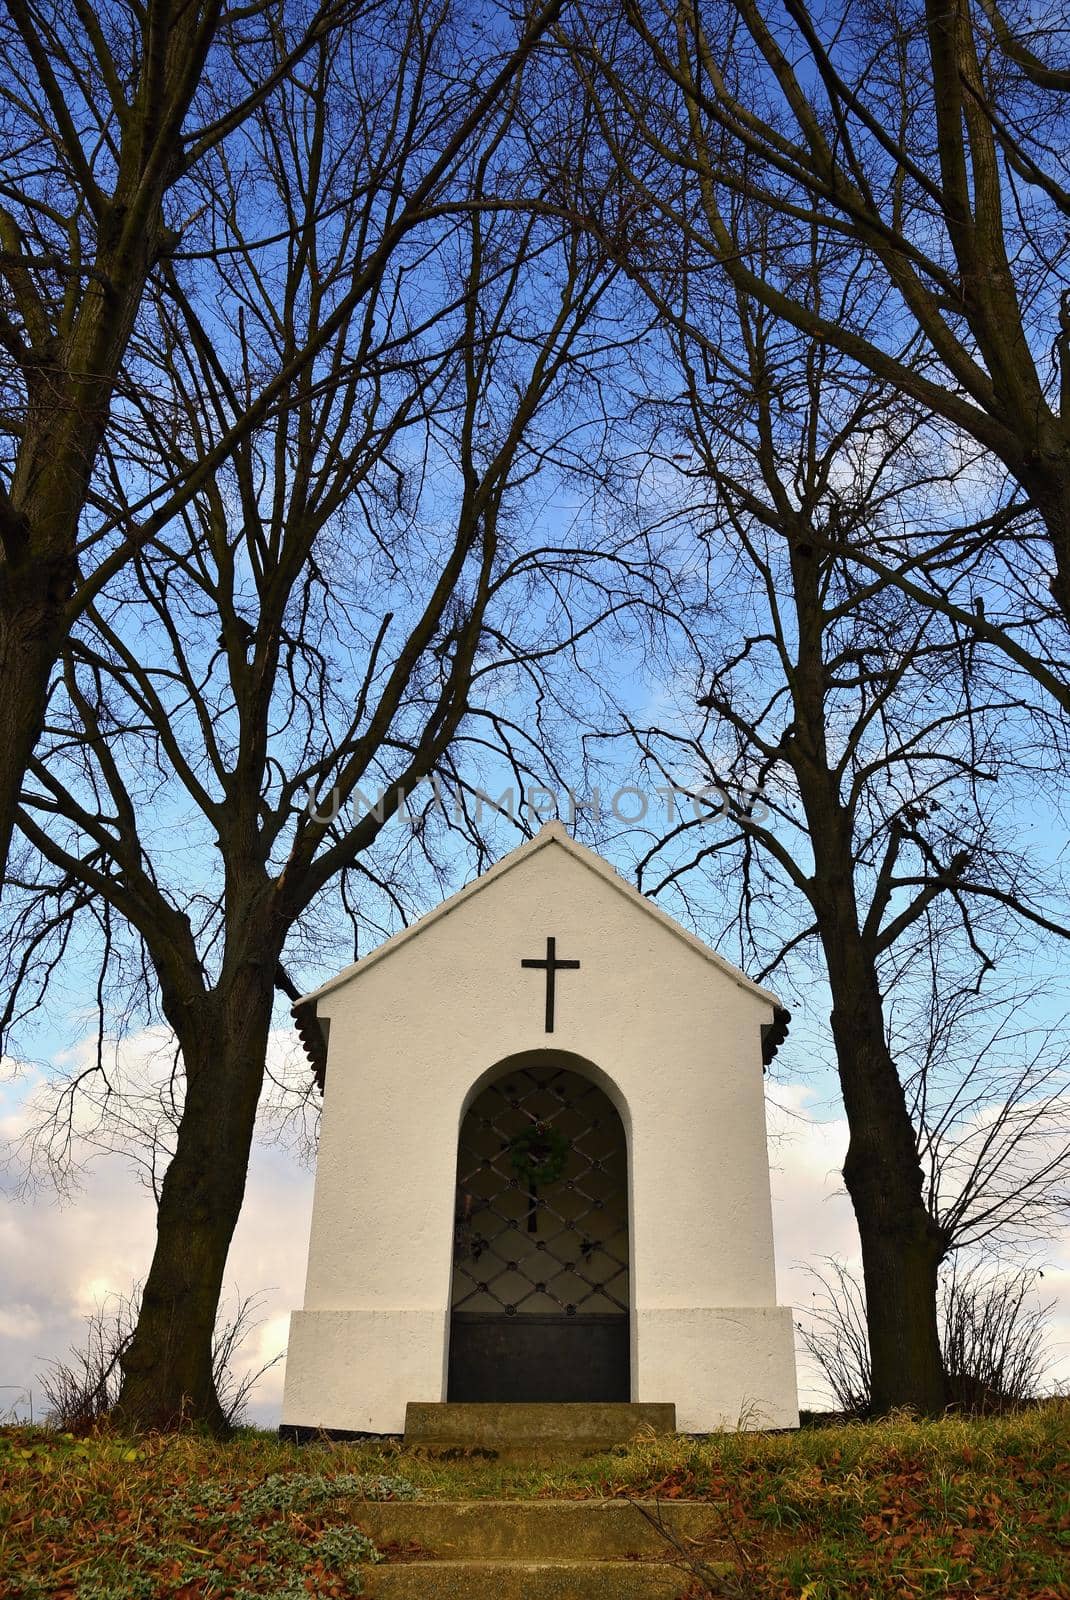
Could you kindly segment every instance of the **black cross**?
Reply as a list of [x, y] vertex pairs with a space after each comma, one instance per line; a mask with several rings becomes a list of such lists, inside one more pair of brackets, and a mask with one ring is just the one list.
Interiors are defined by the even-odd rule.
[[527, 958], [520, 961], [523, 968], [546, 969], [546, 994], [545, 1031], [551, 1034], [554, 1030], [555, 982], [556, 971], [564, 969], [579, 969], [581, 964], [579, 960], [559, 960], [556, 956], [556, 938], [547, 937], [546, 959]]

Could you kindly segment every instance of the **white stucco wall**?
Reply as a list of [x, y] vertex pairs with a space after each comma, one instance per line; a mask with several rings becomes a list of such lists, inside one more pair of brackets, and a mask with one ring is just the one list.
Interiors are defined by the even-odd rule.
[[[330, 1020], [330, 1042], [304, 1308], [292, 1321], [283, 1412], [284, 1423], [383, 1432], [402, 1431], [405, 1401], [444, 1399], [458, 1134], [461, 1117], [477, 1085], [515, 1053], [552, 1047], [582, 1058], [621, 1112], [630, 1144], [633, 1400], [676, 1402], [681, 1429], [702, 1432], [730, 1424], [794, 1426], [797, 1410], [790, 1312], [776, 1308], [759, 1028], [772, 1020], [774, 1001], [647, 909], [622, 882], [563, 839], [559, 826], [499, 865], [477, 888], [361, 964], [318, 999], [318, 1015]], [[544, 956], [547, 935], [556, 936], [558, 957], [579, 958], [581, 970], [558, 973], [555, 1034], [544, 1033], [544, 974], [520, 968], [521, 958]]]

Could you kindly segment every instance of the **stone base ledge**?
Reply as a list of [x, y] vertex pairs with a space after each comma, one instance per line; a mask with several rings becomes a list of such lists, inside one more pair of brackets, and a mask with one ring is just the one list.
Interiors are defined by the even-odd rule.
[[403, 1434], [406, 1406], [411, 1399], [438, 1399], [444, 1394], [446, 1319], [443, 1311], [405, 1309], [296, 1311], [291, 1313], [281, 1425], [286, 1429], [323, 1430], [332, 1434]]
[[730, 1431], [797, 1428], [799, 1421], [792, 1310], [786, 1306], [656, 1308], [637, 1313], [636, 1340], [641, 1390], [675, 1398], [679, 1432], [700, 1434]]
[[[685, 1434], [799, 1426], [791, 1310], [782, 1306], [745, 1307], [690, 1307], [638, 1309], [633, 1315], [632, 1358], [632, 1400], [675, 1401], [677, 1428]], [[291, 1318], [282, 1418], [283, 1428], [293, 1437], [320, 1430], [337, 1435], [402, 1434], [409, 1401], [441, 1402], [445, 1399], [447, 1316], [443, 1310], [383, 1309], [293, 1311]]]

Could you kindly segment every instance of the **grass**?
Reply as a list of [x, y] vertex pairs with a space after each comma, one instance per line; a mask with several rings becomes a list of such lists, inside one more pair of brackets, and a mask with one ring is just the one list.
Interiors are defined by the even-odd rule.
[[191, 1434], [130, 1440], [103, 1433], [83, 1440], [26, 1428], [0, 1429], [0, 1600], [193, 1600], [356, 1596], [369, 1563], [395, 1552], [377, 1552], [360, 1532], [360, 1502], [370, 1498], [579, 1497], [618, 1495], [720, 1501], [740, 1572], [730, 1591], [749, 1600], [860, 1600], [947, 1596], [975, 1600], [1070, 1600], [1070, 1401], [1054, 1403], [1007, 1417], [921, 1424], [907, 1418], [773, 1435], [725, 1435], [709, 1441], [641, 1439], [625, 1450], [581, 1461], [516, 1464], [473, 1458], [446, 1461], [391, 1445], [293, 1446], [266, 1434], [244, 1433], [222, 1443]]

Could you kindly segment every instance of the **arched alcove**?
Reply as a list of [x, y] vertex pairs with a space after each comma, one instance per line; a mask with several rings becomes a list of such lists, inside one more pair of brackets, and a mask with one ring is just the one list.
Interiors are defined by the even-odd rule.
[[617, 1401], [630, 1399], [629, 1324], [630, 1305], [629, 1172], [627, 1133], [604, 1074], [567, 1052], [537, 1051], [510, 1058], [482, 1076], [469, 1098], [459, 1128], [455, 1199], [448, 1398], [461, 1401]]

